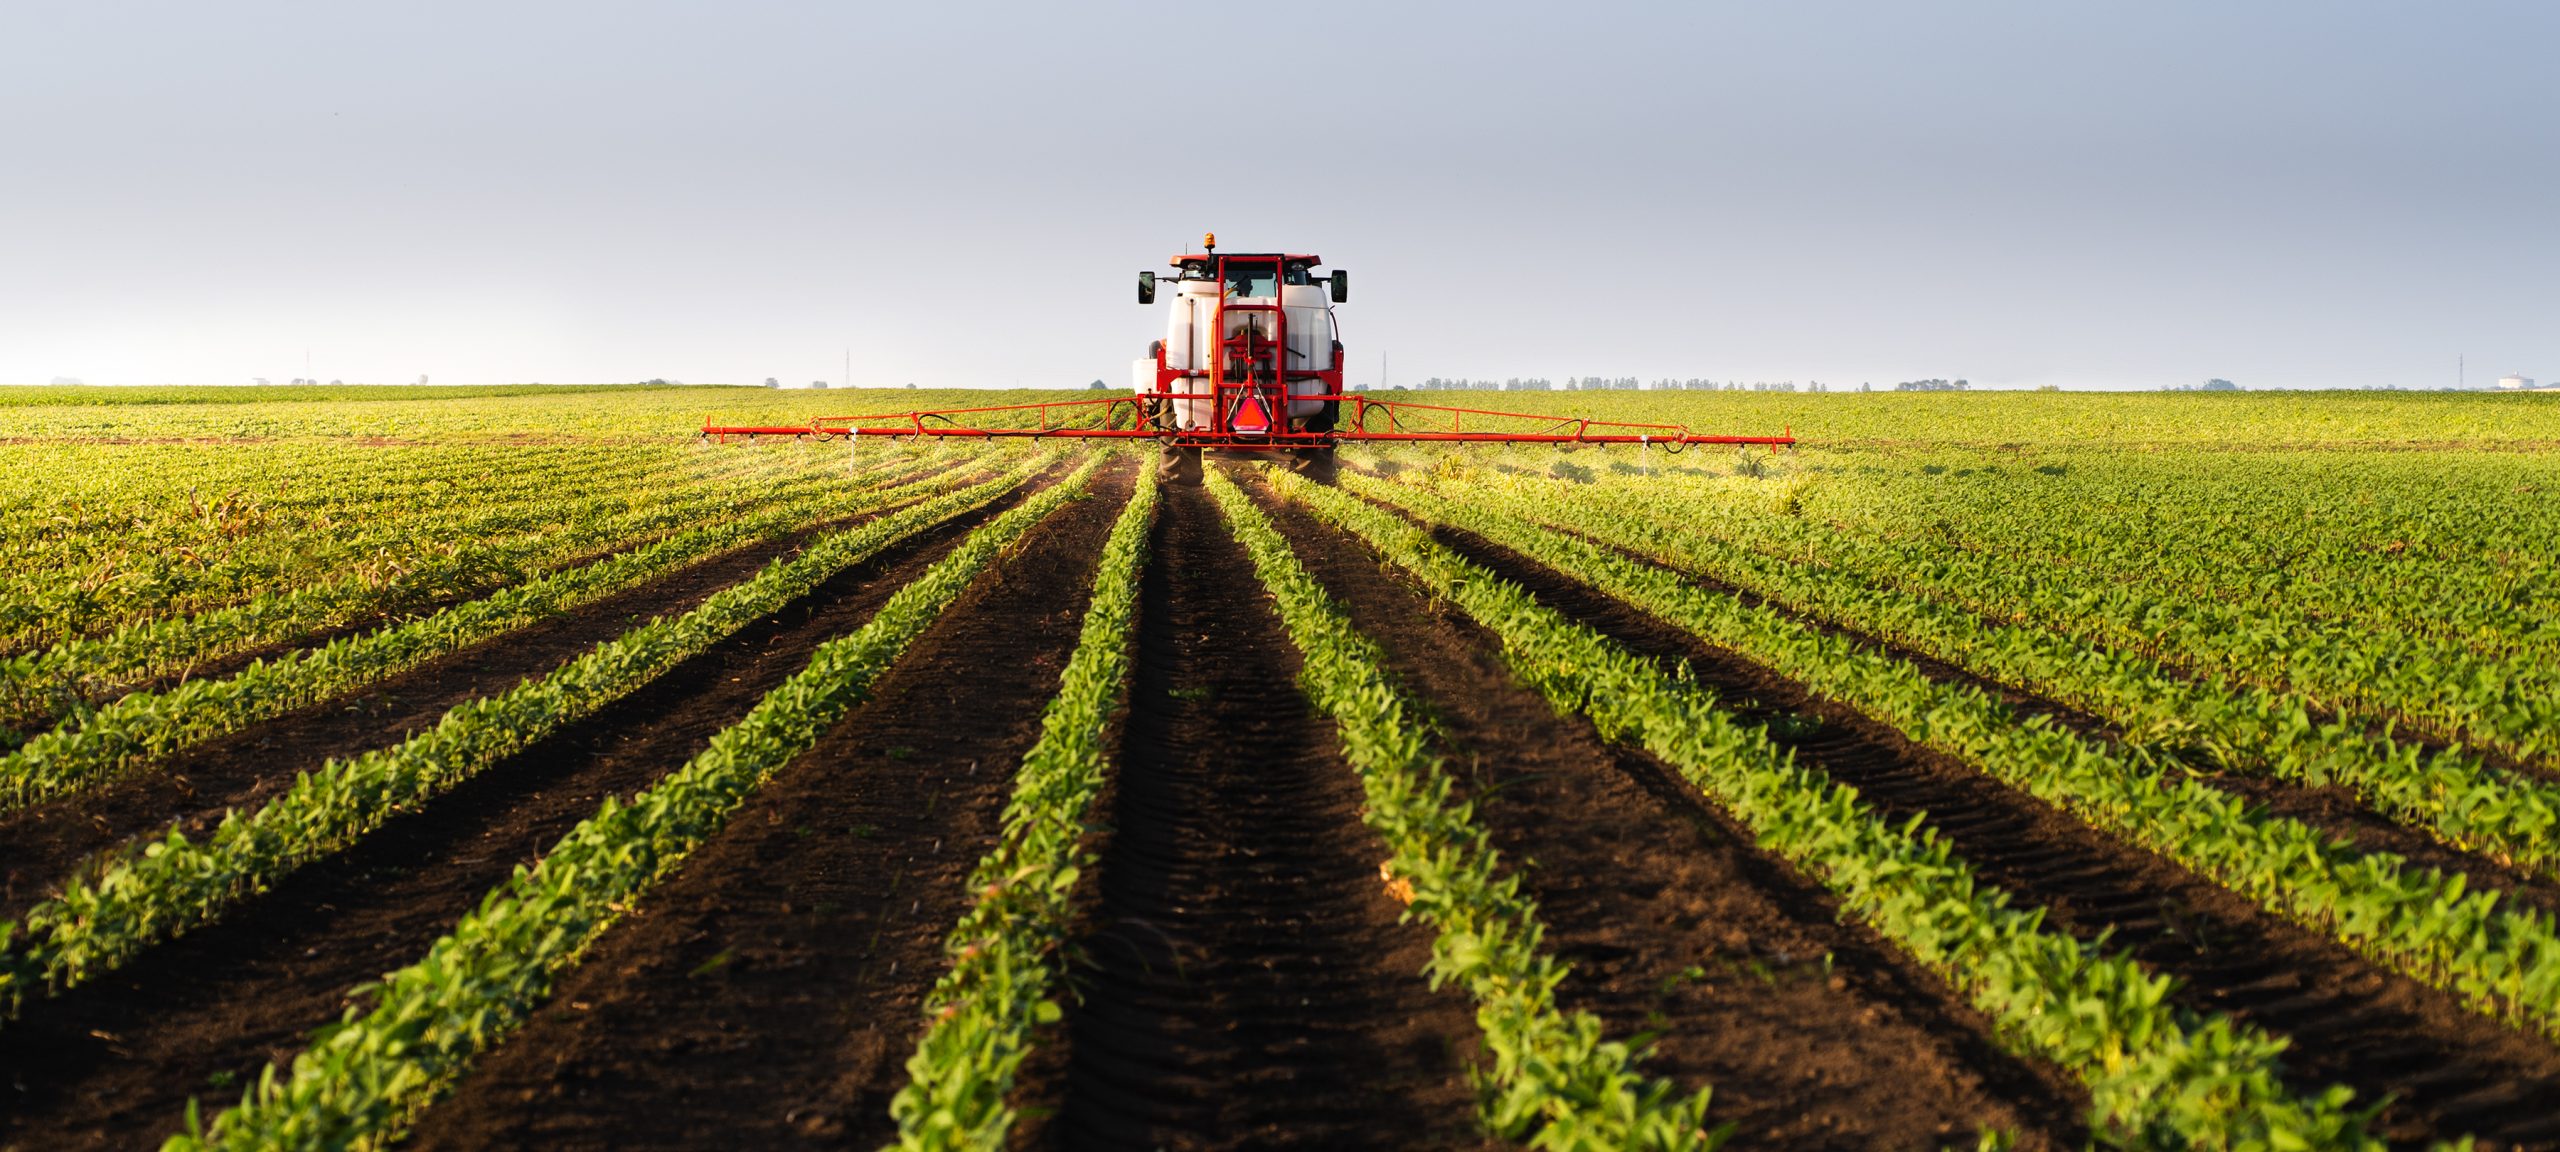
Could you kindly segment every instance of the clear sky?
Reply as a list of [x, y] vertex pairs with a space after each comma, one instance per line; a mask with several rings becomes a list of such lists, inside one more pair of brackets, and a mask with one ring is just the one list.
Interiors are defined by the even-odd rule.
[[2248, 386], [2448, 385], [2463, 354], [2472, 380], [2560, 372], [2560, 6], [2546, 3], [1316, 3], [129, 3], [0, 1], [0, 382], [232, 383], [312, 375], [322, 380], [840, 382], [847, 347], [855, 384], [1120, 384], [1162, 318], [1134, 304], [1132, 278], [1213, 228], [1226, 248], [1316, 251], [1355, 276], [1342, 316], [1358, 383], [1437, 376], [1587, 375], [1855, 382], [1965, 376], [1980, 386], [2154, 387], [2225, 376]]

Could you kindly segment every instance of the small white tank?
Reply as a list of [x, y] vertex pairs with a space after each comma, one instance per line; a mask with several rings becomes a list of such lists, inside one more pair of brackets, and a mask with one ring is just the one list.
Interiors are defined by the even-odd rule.
[[2524, 377], [2519, 374], [2512, 374], [2499, 379], [2497, 383], [2498, 388], [2510, 390], [2522, 390], [2534, 388], [2534, 381], [2530, 378]]

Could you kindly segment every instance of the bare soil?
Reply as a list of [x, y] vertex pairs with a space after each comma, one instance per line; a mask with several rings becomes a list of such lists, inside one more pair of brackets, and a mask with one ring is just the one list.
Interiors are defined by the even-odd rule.
[[1494, 637], [1396, 574], [1358, 539], [1330, 528], [1293, 503], [1264, 501], [1300, 559], [1388, 654], [1392, 670], [1432, 715], [1444, 753], [1498, 848], [1540, 907], [1554, 954], [1574, 968], [1560, 992], [1567, 1007], [1597, 1013], [1613, 1037], [1660, 1036], [1645, 1069], [1690, 1090], [1712, 1086], [1711, 1120], [1734, 1124], [1743, 1145], [1772, 1148], [1935, 1148], [1991, 1127], [2021, 1135], [2023, 1147], [2080, 1147], [2086, 1096], [2051, 1067], [2010, 1056], [1963, 999], [1864, 928], [1843, 924], [1822, 886], [1767, 853], [1673, 771], [1638, 751], [1610, 746], [1583, 718], [1562, 716], [1508, 674]]
[[[0, 1117], [0, 1150], [128, 1147], [175, 1131], [190, 1095], [204, 1094], [208, 1108], [226, 1103], [270, 1061], [289, 1061], [308, 1033], [341, 1015], [350, 989], [412, 961], [492, 888], [587, 816], [609, 795], [631, 796], [686, 760], [804, 663], [817, 644], [860, 625], [888, 596], [957, 544], [968, 528], [1020, 496], [951, 521], [860, 564], [589, 718], [498, 764], [370, 836], [349, 852], [299, 871], [215, 924], [157, 947], [123, 969], [54, 999], [31, 1002], [20, 1019], [0, 1029], [0, 1073], [8, 1087]], [[379, 741], [349, 726], [338, 752]], [[606, 636], [623, 626], [617, 617], [592, 624]], [[289, 745], [315, 763], [325, 750]]]
[[1361, 823], [1358, 779], [1335, 751], [1335, 733], [1294, 684], [1300, 662], [1250, 564], [1210, 499], [1195, 487], [1168, 487], [1142, 593], [1139, 644], [1121, 757], [1091, 913], [1080, 934], [1079, 1002], [1070, 1006], [1059, 1048], [1022, 1092], [1031, 1124], [1020, 1146], [1079, 1149], [1482, 1148], [1469, 1081], [1476, 1035], [1470, 1004], [1454, 989], [1430, 990], [1423, 976], [1431, 937], [1420, 924], [1405, 924], [1378, 876], [1385, 849]]
[[[2182, 763], [2183, 771], [2205, 785], [2262, 804], [2273, 814], [2295, 819], [2368, 852], [2390, 852], [2420, 866], [2468, 876], [2474, 887], [2499, 891], [2519, 905], [2560, 916], [2560, 883], [2476, 852], [2446, 845], [2423, 831], [2376, 811], [2347, 787], [2306, 785], [2266, 776], [2231, 774], [2194, 757]], [[2123, 729], [2098, 716], [2014, 684], [1982, 676], [1869, 633], [1823, 620], [1745, 589], [1695, 573], [1679, 571], [1680, 578], [1912, 664], [1932, 681], [1975, 687], [2010, 706], [2020, 717], [2037, 717], [2088, 738], [2119, 747], [2125, 743]], [[2532, 769], [2489, 752], [2489, 762], [2500, 770], [2535, 774]], [[1584, 537], [1587, 542], [1657, 568], [1649, 558]], [[2421, 740], [2431, 752], [2443, 750], [2443, 744]]]
[[873, 1148], [895, 1137], [887, 1111], [923, 1022], [921, 999], [946, 967], [942, 941], [969, 902], [969, 870], [995, 842], [1014, 767], [1038, 737], [1040, 716], [1076, 643], [1101, 547], [1128, 494], [1135, 469], [1119, 464], [1097, 481], [1097, 492], [1063, 509], [941, 617], [847, 718], [769, 783], [628, 920], [615, 928], [531, 1021], [423, 1117], [411, 1145], [422, 1149]]
[[2271, 916], [2244, 899], [2159, 857], [2121, 844], [2033, 798], [1902, 738], [1899, 733], [1726, 650], [1716, 649], [1545, 567], [1468, 533], [1441, 530], [1442, 542], [1531, 590], [1541, 601], [1653, 658], [1688, 662], [1699, 678], [1750, 720], [1779, 723], [1800, 760], [1860, 789], [1866, 802], [1890, 820], [1922, 815], [1988, 880], [2049, 911], [2051, 924], [2089, 940], [2103, 931], [2147, 967], [2180, 977], [2176, 1000], [2195, 1010], [2223, 1012], [2295, 1041], [2286, 1075], [2305, 1092], [2342, 1082], [2367, 1103], [2391, 1097], [2378, 1127], [2393, 1142], [2413, 1145], [2470, 1132], [2494, 1147], [2560, 1147], [2560, 1050], [2470, 1012], [2445, 993], [2375, 966], [2341, 946]]
[[886, 515], [880, 510], [732, 549], [570, 611], [435, 659], [351, 693], [182, 750], [162, 762], [86, 793], [0, 815], [0, 918], [14, 918], [59, 891], [60, 883], [94, 855], [138, 836], [160, 834], [182, 818], [191, 836], [213, 826], [228, 810], [254, 807], [290, 785], [296, 776], [328, 761], [394, 745], [438, 723], [453, 707], [533, 679], [652, 618], [680, 615], [775, 560], [798, 554], [814, 538]]

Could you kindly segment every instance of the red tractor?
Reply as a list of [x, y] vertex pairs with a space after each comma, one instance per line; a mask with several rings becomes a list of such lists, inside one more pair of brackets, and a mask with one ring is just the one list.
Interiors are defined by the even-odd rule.
[[804, 426], [704, 426], [705, 436], [746, 435], [1145, 439], [1161, 442], [1178, 476], [1196, 476], [1201, 449], [1293, 452], [1305, 459], [1328, 462], [1336, 444], [1361, 441], [1664, 445], [1673, 450], [1691, 444], [1793, 445], [1794, 437], [1701, 435], [1681, 426], [1514, 413], [1382, 400], [1344, 388], [1344, 354], [1331, 306], [1348, 301], [1348, 273], [1316, 274], [1321, 257], [1286, 253], [1219, 254], [1210, 233], [1203, 253], [1174, 256], [1170, 280], [1141, 271], [1137, 296], [1141, 305], [1171, 295], [1165, 334], [1134, 367], [1134, 396], [817, 419]]
[[[1348, 301], [1348, 272], [1317, 276], [1320, 256], [1278, 253], [1218, 254], [1212, 233], [1202, 254], [1173, 257], [1166, 333], [1134, 367], [1135, 392], [1144, 400], [1148, 424], [1190, 470], [1203, 447], [1288, 449], [1310, 457], [1330, 457], [1344, 399], [1344, 352], [1331, 305]], [[1142, 271], [1137, 291], [1140, 304], [1154, 303], [1161, 288], [1156, 274]]]

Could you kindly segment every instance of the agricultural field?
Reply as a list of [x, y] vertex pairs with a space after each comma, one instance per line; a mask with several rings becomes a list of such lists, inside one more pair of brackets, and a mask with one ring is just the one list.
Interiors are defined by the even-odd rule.
[[648, 388], [8, 389], [0, 406], [0, 1148], [2071, 1149], [2560, 1148], [2560, 402], [2482, 394], [1504, 394], [1484, 404], [1802, 438], [1792, 451], [1345, 448], [1330, 471], [1216, 459], [1197, 485], [1160, 482], [1154, 453], [1068, 442], [703, 441], [695, 427], [1057, 395]]

